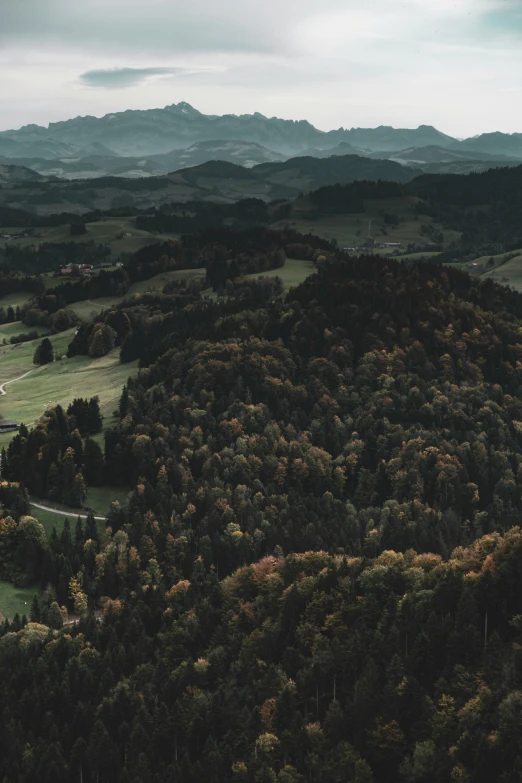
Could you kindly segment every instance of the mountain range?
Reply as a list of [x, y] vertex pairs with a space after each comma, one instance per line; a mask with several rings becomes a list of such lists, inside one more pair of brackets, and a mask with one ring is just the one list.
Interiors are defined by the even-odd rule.
[[71, 158], [84, 158], [94, 154], [134, 157], [157, 155], [191, 147], [198, 142], [213, 142], [217, 140], [257, 144], [271, 151], [289, 157], [303, 153], [309, 149], [328, 150], [345, 143], [361, 151], [387, 153], [433, 145], [449, 149], [456, 149], [522, 159], [522, 134], [489, 133], [462, 140], [451, 137], [428, 125], [422, 125], [415, 129], [397, 129], [387, 126], [372, 128], [342, 128], [325, 132], [316, 128], [306, 120], [296, 121], [264, 116], [259, 113], [239, 115], [204, 115], [185, 101], [162, 109], [134, 110], [108, 114], [100, 118], [87, 116], [49, 124], [48, 128], [33, 124], [14, 130], [0, 132], [0, 155], [11, 158], [38, 158], [56, 160]]

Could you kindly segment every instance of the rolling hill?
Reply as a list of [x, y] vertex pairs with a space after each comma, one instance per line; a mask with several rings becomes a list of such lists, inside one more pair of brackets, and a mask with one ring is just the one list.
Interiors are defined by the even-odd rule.
[[5, 164], [0, 161], [0, 186], [10, 185], [10, 186], [22, 183], [44, 182], [49, 180], [46, 178], [28, 167], [9, 164]]
[[214, 141], [195, 142], [190, 148], [173, 150], [167, 153], [137, 157], [120, 156], [97, 143], [85, 148], [84, 152], [89, 152], [85, 156], [64, 158], [57, 160], [41, 158], [24, 158], [19, 161], [43, 175], [54, 175], [68, 180], [81, 179], [93, 179], [108, 176], [116, 176], [136, 179], [141, 177], [160, 176], [190, 166], [200, 165], [211, 160], [223, 160], [247, 167], [251, 167], [260, 163], [284, 160], [284, 156], [252, 142], [214, 140]]
[[491, 162], [501, 162], [505, 165], [515, 164], [519, 165], [520, 162], [506, 155], [502, 155], [489, 153], [466, 148], [460, 146], [447, 148], [436, 145], [430, 145], [423, 147], [413, 147], [398, 151], [390, 155], [382, 151], [370, 154], [372, 158], [386, 158], [410, 164], [413, 163], [417, 165], [440, 163], [446, 163], [466, 161], [476, 162], [480, 161]]
[[38, 181], [20, 182], [16, 188], [0, 188], [0, 205], [24, 210], [39, 215], [67, 212], [83, 214], [96, 209], [103, 210], [117, 209], [142, 210], [168, 202], [211, 201], [218, 203], [230, 203], [247, 198], [258, 198], [266, 201], [294, 198], [300, 194], [326, 185], [338, 183], [344, 184], [359, 180], [386, 180], [404, 183], [413, 179], [421, 171], [390, 161], [374, 160], [353, 155], [322, 159], [306, 157], [257, 165], [250, 169], [227, 161], [210, 161], [201, 165], [180, 170], [165, 176], [136, 179], [111, 177], [81, 181], [48, 181], [42, 178]]

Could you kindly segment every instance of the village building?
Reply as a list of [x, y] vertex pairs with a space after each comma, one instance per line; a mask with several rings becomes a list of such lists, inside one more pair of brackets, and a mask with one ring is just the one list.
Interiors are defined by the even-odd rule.
[[17, 431], [21, 425], [15, 420], [11, 420], [5, 419], [0, 421], [0, 433], [4, 432]]

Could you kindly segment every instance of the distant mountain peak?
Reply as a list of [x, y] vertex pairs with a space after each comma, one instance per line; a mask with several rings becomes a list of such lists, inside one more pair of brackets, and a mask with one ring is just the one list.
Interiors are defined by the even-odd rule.
[[203, 115], [189, 103], [185, 101], [180, 101], [182, 102], [172, 104], [165, 107], [163, 111], [167, 111], [179, 113], [189, 116], [206, 116]]
[[113, 153], [123, 157], [138, 157], [168, 154], [175, 148], [183, 151], [195, 143], [219, 139], [225, 141], [257, 144], [277, 155], [293, 157], [309, 149], [326, 150], [335, 148], [344, 143], [350, 144], [365, 155], [381, 152], [386, 154], [433, 145], [456, 149], [460, 146], [489, 154], [506, 154], [513, 158], [522, 158], [522, 134], [483, 133], [478, 139], [460, 141], [439, 131], [431, 125], [424, 124], [412, 129], [381, 125], [375, 128], [355, 128], [324, 131], [314, 127], [308, 120], [290, 120], [266, 116], [259, 112], [244, 114], [207, 115], [199, 111], [185, 100], [161, 108], [113, 112], [100, 118], [87, 116], [49, 124], [47, 129], [31, 124], [19, 130], [0, 132], [0, 155], [16, 158], [31, 157], [53, 160], [65, 157], [84, 157], [83, 150], [106, 155]]

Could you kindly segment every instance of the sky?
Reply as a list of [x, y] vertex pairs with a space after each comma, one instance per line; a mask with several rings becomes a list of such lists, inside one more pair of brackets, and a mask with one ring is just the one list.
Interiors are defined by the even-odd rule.
[[265, 0], [62, 0], [0, 0], [0, 131], [34, 123], [42, 125], [80, 115], [101, 115], [128, 109], [157, 108], [184, 100], [206, 114], [258, 113], [290, 119], [307, 119], [319, 128], [432, 125], [459, 138], [492, 131], [522, 132], [522, 0]]

